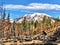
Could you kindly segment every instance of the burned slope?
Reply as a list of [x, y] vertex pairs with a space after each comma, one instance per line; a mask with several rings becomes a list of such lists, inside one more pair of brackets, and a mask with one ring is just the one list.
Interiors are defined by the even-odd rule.
[[60, 28], [58, 28], [56, 32], [55, 32], [53, 36], [49, 36], [47, 40], [47, 41], [51, 42], [49, 41], [54, 42], [60, 42]]

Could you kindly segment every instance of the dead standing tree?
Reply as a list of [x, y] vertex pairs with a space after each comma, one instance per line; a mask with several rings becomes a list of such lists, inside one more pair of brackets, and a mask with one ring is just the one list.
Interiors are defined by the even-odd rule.
[[4, 37], [4, 28], [5, 18], [6, 14], [5, 13], [5, 9], [2, 16], [1, 15], [0, 26], [0, 36], [1, 38]]

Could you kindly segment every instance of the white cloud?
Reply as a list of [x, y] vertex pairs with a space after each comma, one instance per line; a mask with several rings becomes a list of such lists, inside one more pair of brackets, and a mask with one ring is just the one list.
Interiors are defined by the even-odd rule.
[[15, 5], [11, 4], [2, 6], [7, 9], [20, 9], [33, 10], [38, 10], [42, 9], [47, 10], [60, 10], [60, 5], [56, 4], [48, 4], [36, 3], [31, 3], [31, 4], [24, 6], [26, 5]]

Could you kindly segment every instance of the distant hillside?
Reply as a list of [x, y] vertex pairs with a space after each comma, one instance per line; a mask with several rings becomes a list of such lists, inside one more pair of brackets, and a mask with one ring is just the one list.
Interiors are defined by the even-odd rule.
[[43, 13], [35, 13], [33, 14], [27, 14], [19, 18], [15, 19], [16, 23], [21, 23], [23, 21], [24, 17], [25, 17], [27, 21], [34, 21], [35, 22], [37, 20], [39, 22], [43, 21], [44, 16], [46, 16], [48, 20], [49, 16], [50, 17], [52, 22], [56, 22], [55, 21], [50, 15]]

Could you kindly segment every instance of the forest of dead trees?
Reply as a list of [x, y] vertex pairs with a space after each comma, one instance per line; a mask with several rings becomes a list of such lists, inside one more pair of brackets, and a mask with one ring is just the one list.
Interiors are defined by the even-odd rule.
[[21, 36], [22, 37], [27, 36], [31, 36], [31, 37], [35, 35], [40, 34], [43, 32], [45, 32], [48, 36], [48, 34], [51, 35], [49, 34], [54, 34], [56, 31], [55, 27], [56, 29], [59, 25], [60, 27], [60, 19], [58, 18], [54, 18], [55, 22], [51, 22], [51, 18], [48, 17], [48, 20], [46, 16], [44, 17], [42, 22], [38, 23], [38, 21], [33, 22], [33, 21], [30, 22], [26, 20], [26, 19], [25, 17], [23, 21], [21, 22], [23, 23], [16, 23], [14, 20], [12, 24], [10, 21], [10, 14], [9, 12], [7, 17], [6, 19], [6, 14], [4, 10], [2, 17], [0, 19], [0, 38], [5, 38], [3, 37], [9, 38], [20, 37]]

